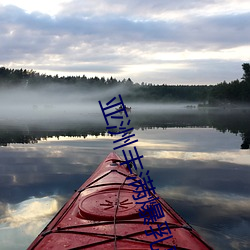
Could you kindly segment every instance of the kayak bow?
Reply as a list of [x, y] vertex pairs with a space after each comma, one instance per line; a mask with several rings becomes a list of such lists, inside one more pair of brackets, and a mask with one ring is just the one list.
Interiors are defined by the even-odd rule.
[[[153, 249], [157, 250], [170, 249], [185, 250], [189, 249], [196, 250], [201, 250], [212, 249], [188, 223], [179, 215], [174, 211], [172, 207], [156, 194], [150, 193], [154, 198], [154, 203], [161, 205], [163, 212], [162, 217], [154, 221], [147, 224], [148, 220], [141, 216], [141, 207], [133, 197], [135, 197], [135, 189], [131, 184], [136, 180], [140, 180], [140, 177], [135, 174], [130, 174], [129, 168], [125, 165], [120, 165], [122, 159], [115, 153], [110, 153], [91, 176], [74, 194], [71, 198], [37, 237], [28, 249], [87, 249], [121, 249], [125, 250], [138, 249]], [[166, 222], [171, 233], [163, 230], [162, 226]], [[149, 197], [144, 197], [138, 201], [143, 202], [148, 201]], [[160, 238], [159, 235], [162, 228], [162, 234]]]

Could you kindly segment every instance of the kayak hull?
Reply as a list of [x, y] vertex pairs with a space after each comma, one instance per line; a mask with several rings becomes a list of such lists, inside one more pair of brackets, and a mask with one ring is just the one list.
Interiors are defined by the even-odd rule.
[[[174, 211], [172, 207], [156, 194], [153, 195], [155, 204], [160, 204], [163, 210], [164, 215], [155, 221], [151, 222], [141, 216], [141, 206], [137, 201], [142, 202], [148, 202], [149, 196], [136, 200], [135, 189], [132, 184], [136, 180], [141, 179], [135, 174], [131, 175], [129, 169], [125, 164], [121, 165], [122, 159], [115, 153], [110, 153], [91, 176], [74, 194], [71, 198], [37, 237], [27, 250], [36, 249], [123, 249], [190, 249], [194, 250], [207, 249], [212, 249], [189, 224]], [[159, 229], [166, 221], [171, 233], [164, 231], [162, 237], [152, 232], [152, 230], [159, 231]], [[167, 239], [162, 241], [165, 237]]]

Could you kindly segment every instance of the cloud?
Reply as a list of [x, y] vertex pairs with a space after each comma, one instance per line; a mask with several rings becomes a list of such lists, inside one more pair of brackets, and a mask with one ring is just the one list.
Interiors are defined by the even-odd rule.
[[26, 249], [35, 238], [42, 230], [45, 226], [52, 218], [63, 204], [62, 203], [62, 199], [64, 203], [65, 202], [61, 197], [57, 196], [45, 196], [47, 197], [37, 198], [32, 197], [17, 204], [5, 204], [5, 209], [4, 213], [0, 218], [0, 232], [1, 249]]
[[[57, 200], [53, 197], [44, 197], [42, 198], [32, 198], [28, 200], [26, 200], [18, 204], [12, 205], [8, 204], [6, 211], [5, 209], [5, 214], [6, 216], [1, 219], [0, 222], [5, 224], [13, 228], [15, 227], [19, 227], [24, 224], [30, 224], [30, 223], [34, 225], [34, 220], [39, 221], [43, 218], [49, 217], [57, 212], [59, 208]], [[29, 233], [33, 233], [32, 229]]]
[[210, 1], [206, 0], [202, 1], [194, 0], [186, 1], [184, 0], [174, 1], [154, 0], [156, 1], [146, 0], [142, 3], [138, 0], [127, 0], [126, 2], [122, 1], [118, 2], [114, 0], [106, 0], [101, 2], [97, 0], [87, 0], [83, 2], [78, 0], [75, 0], [65, 3], [64, 8], [61, 12], [65, 15], [76, 15], [88, 17], [97, 16], [120, 16], [125, 17], [129, 16], [132, 18], [141, 20], [158, 19], [164, 18], [170, 20], [173, 18], [181, 18], [195, 15], [199, 16], [203, 13], [215, 12], [215, 9], [222, 11], [232, 12], [242, 12], [246, 6], [250, 6], [247, 0], [243, 0], [240, 6], [234, 4], [235, 0], [227, 1], [229, 0]]
[[157, 192], [163, 197], [167, 195], [166, 199], [173, 199], [183, 201], [187, 203], [201, 204], [204, 206], [217, 206], [221, 208], [216, 215], [217, 217], [221, 212], [220, 216], [225, 215], [223, 216], [230, 214], [234, 214], [234, 216], [239, 216], [245, 213], [249, 210], [250, 206], [250, 199], [245, 196], [235, 195], [231, 194], [231, 195], [222, 194], [218, 192], [214, 192], [206, 191], [198, 189], [195, 193], [194, 190], [189, 188], [185, 186], [179, 187], [170, 187], [168, 186], [157, 189]]
[[[64, 8], [54, 16], [37, 11], [29, 13], [19, 7], [8, 5], [0, 7], [0, 37], [1, 41], [0, 50], [1, 55], [0, 63], [6, 66], [31, 68], [44, 72], [83, 74], [118, 77], [119, 79], [130, 77], [136, 81], [149, 81], [155, 83], [177, 82], [214, 83], [226, 80], [233, 80], [240, 77], [240, 66], [243, 61], [250, 60], [246, 55], [242, 58], [241, 47], [249, 48], [250, 32], [249, 27], [250, 13], [243, 9], [248, 3], [243, 0], [243, 8], [237, 6], [233, 12], [234, 1], [188, 1], [168, 2], [159, 0], [155, 1], [146, 1], [142, 4], [138, 1], [119, 2], [111, 0], [101, 1], [76, 1], [65, 2]], [[230, 52], [226, 49], [231, 49], [235, 51], [233, 59], [228, 56]], [[230, 70], [232, 65], [238, 65], [239, 69]], [[224, 67], [215, 67], [222, 63]], [[200, 74], [204, 69], [205, 75]], [[204, 63], [209, 66], [203, 68]]]
[[135, 20], [128, 17], [110, 16], [85, 18], [80, 16], [63, 16], [58, 15], [55, 19], [50, 16], [36, 12], [28, 14], [16, 7], [10, 6], [5, 6], [1, 12], [3, 24], [1, 25], [11, 40], [11, 36], [32, 38], [28, 40], [24, 39], [24, 41], [31, 41], [27, 45], [28, 48], [33, 43], [38, 46], [40, 43], [44, 48], [48, 45], [52, 45], [65, 48], [65, 44], [59, 44], [65, 40], [68, 40], [68, 46], [79, 45], [80, 42], [94, 45], [102, 44], [106, 42], [110, 45], [130, 44], [163, 42], [167, 45], [173, 43], [178, 44], [182, 47], [195, 49], [197, 45], [204, 47], [213, 46], [213, 44], [230, 47], [230, 45], [237, 46], [248, 44], [249, 34], [245, 33], [244, 39], [239, 35], [248, 30], [248, 24], [250, 20], [250, 13], [235, 15], [225, 15], [213, 17], [196, 17], [188, 22], [177, 21], [171, 22], [160, 20]]

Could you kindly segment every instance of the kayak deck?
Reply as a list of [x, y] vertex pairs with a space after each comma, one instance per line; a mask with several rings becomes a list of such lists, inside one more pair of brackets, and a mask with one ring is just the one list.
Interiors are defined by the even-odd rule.
[[[194, 250], [205, 249], [212, 249], [187, 222], [176, 213], [171, 206], [155, 193], [151, 194], [136, 200], [133, 183], [141, 178], [135, 174], [131, 174], [126, 165], [119, 165], [123, 161], [116, 153], [110, 153], [104, 161], [99, 166], [89, 179], [76, 191], [72, 197], [63, 207], [33, 242], [28, 249], [117, 249], [174, 249], [181, 250], [190, 249]], [[162, 217], [152, 221], [146, 216], [142, 216], [141, 204], [149, 204], [149, 201], [162, 207], [163, 214]]]

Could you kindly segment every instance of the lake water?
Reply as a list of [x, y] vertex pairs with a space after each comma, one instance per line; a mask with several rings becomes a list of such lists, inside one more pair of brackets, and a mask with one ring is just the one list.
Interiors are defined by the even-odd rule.
[[[250, 152], [249, 148], [250, 134], [250, 110], [231, 110], [227, 109], [211, 110], [188, 109], [182, 105], [154, 107], [149, 106], [144, 108], [134, 105], [132, 112], [129, 116], [134, 130], [135, 136], [139, 141], [135, 144], [140, 154], [144, 155], [143, 166], [150, 171], [150, 176], [153, 180], [157, 192], [216, 249], [250, 249]], [[89, 112], [77, 113], [72, 110], [54, 111], [52, 107], [33, 107], [27, 112], [36, 113], [28, 118], [22, 115], [13, 117], [11, 115], [0, 118], [0, 249], [25, 249], [73, 193], [93, 172], [99, 164], [112, 150], [115, 137], [108, 136], [105, 132], [106, 124], [97, 103], [96, 109]], [[116, 152], [122, 156], [121, 149]]]

